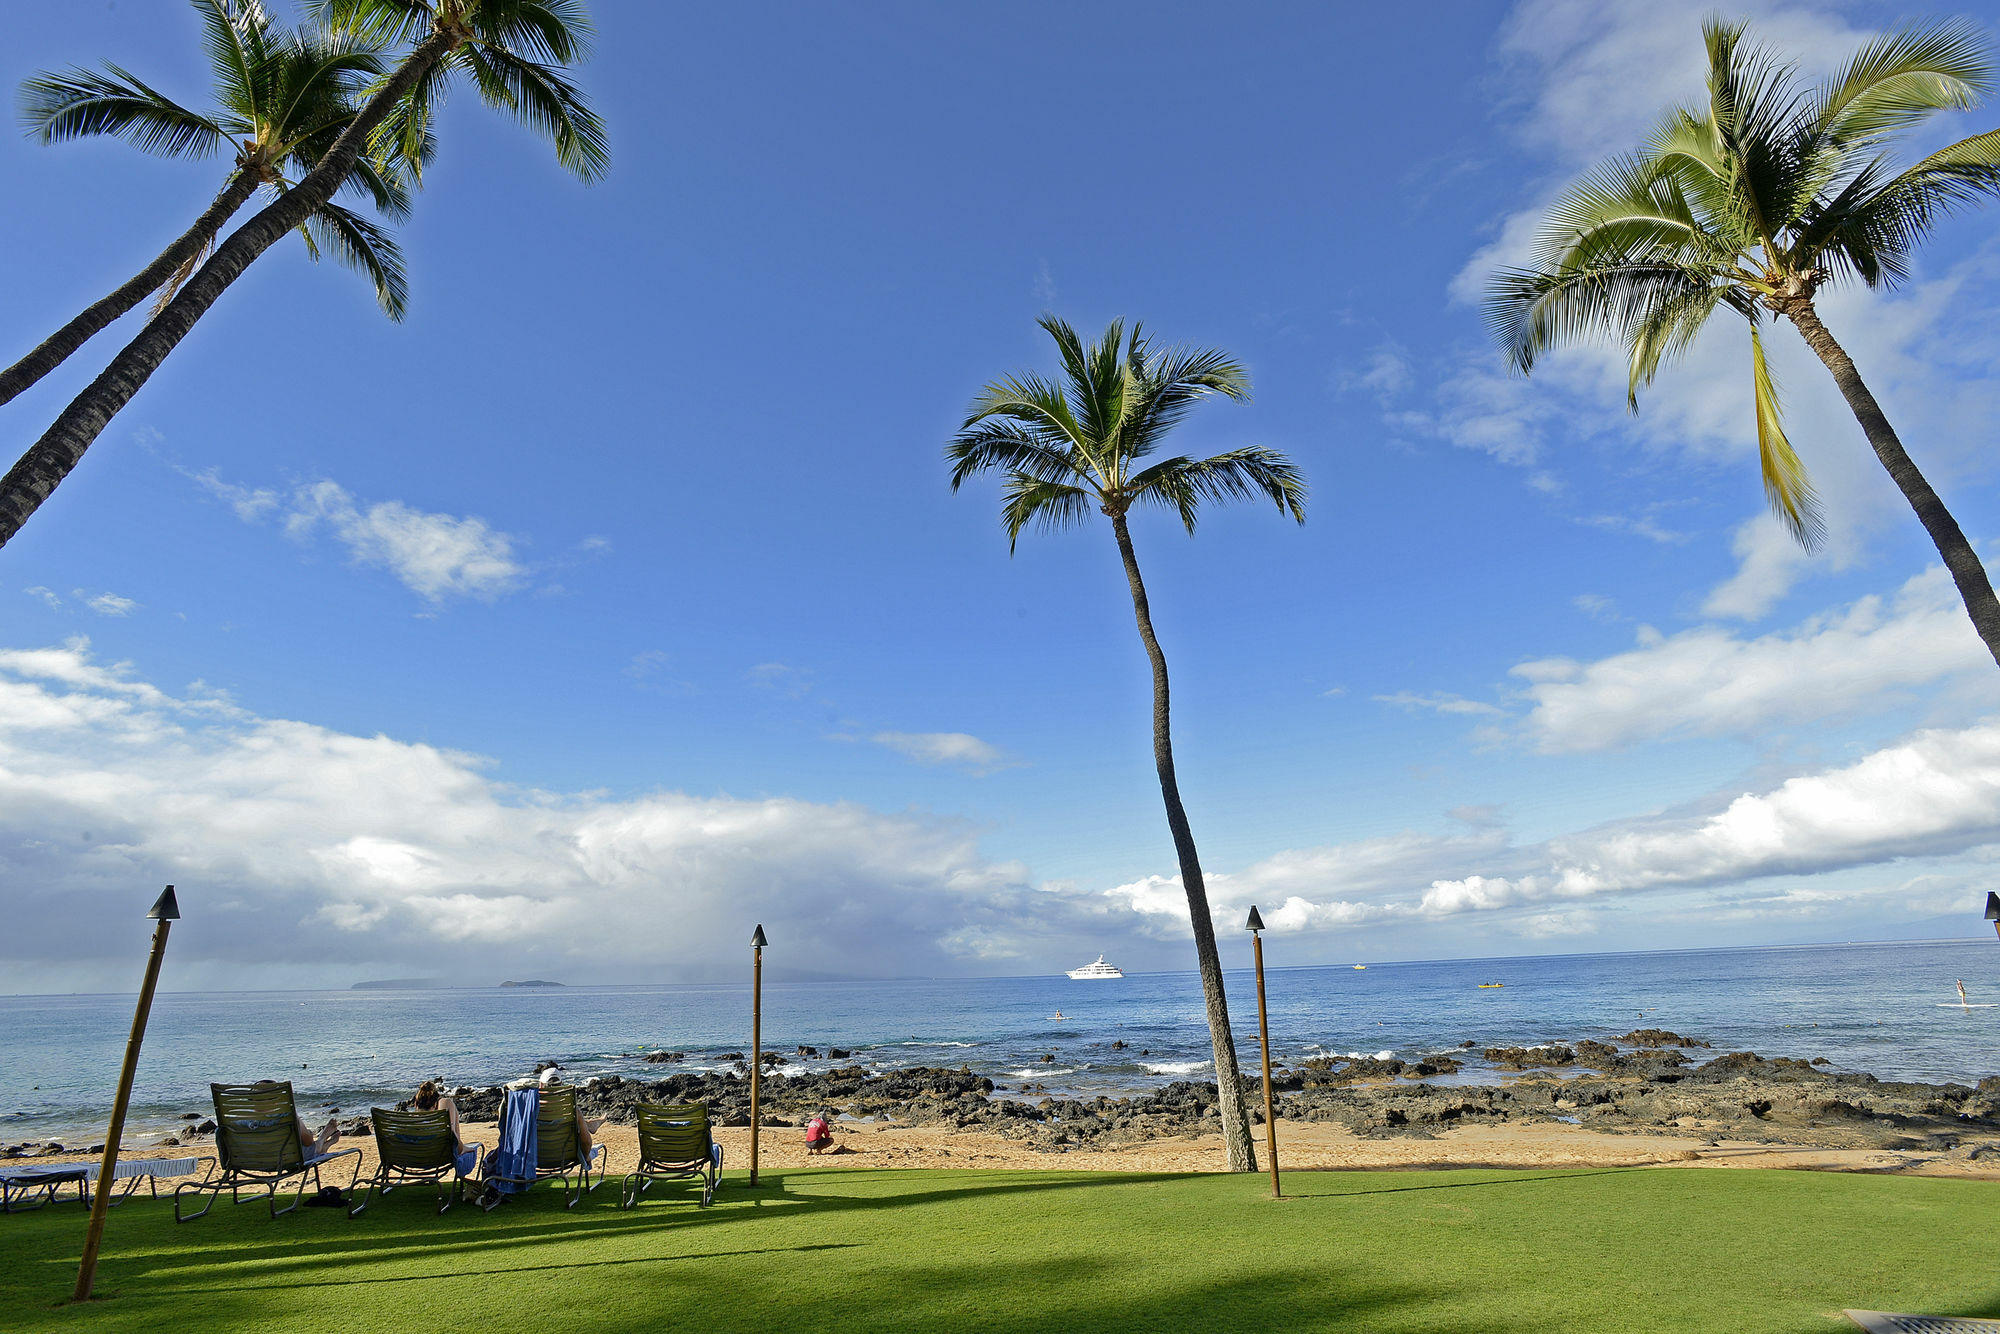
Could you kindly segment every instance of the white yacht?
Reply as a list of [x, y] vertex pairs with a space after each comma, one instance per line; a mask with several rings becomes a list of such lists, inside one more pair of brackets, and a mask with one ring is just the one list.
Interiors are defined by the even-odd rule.
[[1123, 973], [1119, 968], [1106, 962], [1101, 954], [1095, 962], [1067, 972], [1067, 977], [1078, 980], [1089, 980], [1123, 978]]

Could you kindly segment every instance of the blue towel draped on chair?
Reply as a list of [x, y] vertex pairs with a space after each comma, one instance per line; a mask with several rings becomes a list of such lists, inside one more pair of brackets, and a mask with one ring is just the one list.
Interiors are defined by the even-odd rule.
[[507, 1094], [501, 1116], [499, 1145], [488, 1155], [486, 1174], [491, 1185], [503, 1193], [511, 1194], [526, 1190], [536, 1177], [538, 1149], [536, 1130], [539, 1111], [539, 1094], [536, 1088], [510, 1090]]

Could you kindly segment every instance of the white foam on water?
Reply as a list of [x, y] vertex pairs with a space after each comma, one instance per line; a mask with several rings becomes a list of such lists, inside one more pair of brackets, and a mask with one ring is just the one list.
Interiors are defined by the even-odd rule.
[[1074, 1073], [1081, 1067], [1038, 1067], [1005, 1072], [1014, 1079], [1036, 1080], [1050, 1076]]
[[1173, 1074], [1189, 1074], [1208, 1068], [1212, 1062], [1205, 1061], [1181, 1062], [1143, 1063], [1145, 1068], [1149, 1073], [1158, 1075]]

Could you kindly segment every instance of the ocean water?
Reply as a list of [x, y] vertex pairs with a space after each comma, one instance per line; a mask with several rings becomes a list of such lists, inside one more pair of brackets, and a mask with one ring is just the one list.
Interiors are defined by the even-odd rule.
[[[1963, 979], [1973, 1002], [2000, 1002], [2000, 942], [1980, 940], [1397, 963], [1269, 970], [1267, 985], [1274, 1062], [1345, 1053], [1421, 1055], [1472, 1041], [1480, 1047], [1615, 1037], [1643, 1025], [1709, 1039], [1716, 1050], [1830, 1059], [1836, 1068], [1910, 1079], [1971, 1082], [2000, 1070], [2000, 1008], [1959, 1008], [1954, 982]], [[291, 1078], [309, 1116], [336, 1107], [350, 1113], [409, 1096], [423, 1078], [481, 1086], [529, 1075], [538, 1061], [559, 1061], [572, 1082], [607, 1074], [642, 1076], [731, 1067], [726, 1055], [749, 1048], [749, 985], [180, 994], [157, 997], [142, 1057], [126, 1142], [145, 1145], [209, 1106], [208, 1083]], [[802, 1043], [823, 1053], [786, 1067], [965, 1065], [1023, 1098], [1133, 1094], [1178, 1079], [1214, 1078], [1198, 978], [1190, 971], [1078, 983], [1063, 976], [765, 985], [763, 1047], [789, 1055]], [[133, 1007], [132, 996], [0, 996], [0, 1143], [57, 1138], [74, 1145], [101, 1140]], [[1255, 1068], [1257, 1032], [1253, 975], [1232, 970], [1226, 980], [1241, 1060]], [[688, 1053], [682, 1064], [649, 1066], [642, 1058], [653, 1047]], [[1499, 1079], [1474, 1054], [1459, 1082]], [[836, 1045], [854, 1054], [836, 1063], [823, 1055]]]

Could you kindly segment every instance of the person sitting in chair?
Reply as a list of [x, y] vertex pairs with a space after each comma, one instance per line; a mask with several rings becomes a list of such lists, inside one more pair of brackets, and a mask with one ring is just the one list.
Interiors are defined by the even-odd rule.
[[459, 1114], [454, 1099], [442, 1094], [435, 1081], [425, 1081], [420, 1087], [412, 1104], [416, 1110], [430, 1112], [441, 1108], [447, 1112], [459, 1174], [467, 1177], [473, 1172], [482, 1146], [478, 1144], [466, 1145], [461, 1134]]
[[[577, 1131], [579, 1156], [587, 1162], [592, 1152], [594, 1143], [593, 1136], [604, 1125], [604, 1118], [586, 1120], [579, 1101], [575, 1113], [575, 1123]], [[562, 1082], [556, 1066], [550, 1066], [542, 1071], [539, 1077], [540, 1088], [550, 1090], [561, 1086]]]

